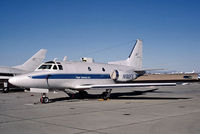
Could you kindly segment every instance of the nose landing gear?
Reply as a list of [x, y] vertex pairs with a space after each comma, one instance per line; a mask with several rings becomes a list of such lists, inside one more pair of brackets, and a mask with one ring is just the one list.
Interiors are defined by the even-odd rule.
[[42, 95], [40, 99], [40, 102], [43, 104], [49, 103], [50, 101], [48, 97], [46, 97], [46, 93], [42, 93]]

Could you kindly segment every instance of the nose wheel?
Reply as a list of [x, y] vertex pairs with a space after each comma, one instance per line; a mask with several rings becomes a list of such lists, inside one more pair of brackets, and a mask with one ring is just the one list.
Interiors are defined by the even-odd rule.
[[40, 99], [40, 102], [43, 104], [49, 103], [50, 101], [48, 97], [47, 98], [46, 93], [42, 93], [42, 95]]

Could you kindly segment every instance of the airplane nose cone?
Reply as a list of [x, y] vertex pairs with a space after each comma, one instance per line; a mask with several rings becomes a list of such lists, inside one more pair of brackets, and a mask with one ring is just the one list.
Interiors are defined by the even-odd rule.
[[17, 78], [15, 77], [13, 77], [8, 80], [10, 84], [11, 83], [13, 85], [17, 85]]

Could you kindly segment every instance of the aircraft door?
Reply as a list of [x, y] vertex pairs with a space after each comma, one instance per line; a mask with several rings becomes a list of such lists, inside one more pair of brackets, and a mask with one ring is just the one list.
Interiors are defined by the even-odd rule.
[[49, 83], [49, 78], [51, 75], [49, 73], [46, 77], [46, 83], [48, 88], [50, 88]]

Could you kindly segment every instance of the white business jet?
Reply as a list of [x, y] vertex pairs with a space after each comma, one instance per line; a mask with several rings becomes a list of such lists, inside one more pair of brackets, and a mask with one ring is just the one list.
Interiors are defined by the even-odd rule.
[[10, 84], [9, 86], [8, 79], [14, 76], [30, 72], [34, 71], [42, 62], [44, 60], [47, 50], [43, 49], [40, 49], [39, 51], [24, 63], [24, 64], [16, 66], [10, 67], [0, 67], [0, 81], [2, 85], [3, 83], [3, 92], [6, 93], [8, 92], [10, 87], [12, 86]]
[[138, 77], [144, 74], [146, 70], [142, 69], [142, 40], [137, 39], [136, 43], [127, 60], [122, 61], [110, 62], [108, 64], [98, 63], [94, 63], [93, 60], [87, 60], [87, 58], [81, 58], [84, 59], [80, 62], [65, 61], [59, 62], [55, 61], [51, 61], [43, 63], [40, 67], [35, 70], [34, 72], [14, 77], [8, 80], [11, 84], [25, 88], [30, 88], [30, 91], [35, 92], [39, 92], [43, 94], [40, 100], [43, 104], [49, 102], [49, 98], [45, 95], [51, 90], [61, 90], [67, 92], [70, 96], [69, 92], [74, 90], [79, 91], [80, 96], [84, 96], [88, 93], [84, 90], [93, 89], [100, 89], [105, 88], [107, 92], [103, 92], [103, 98], [105, 99], [109, 98], [112, 88], [127, 87], [136, 87], [159, 86], [175, 86], [175, 83], [129, 83]]

